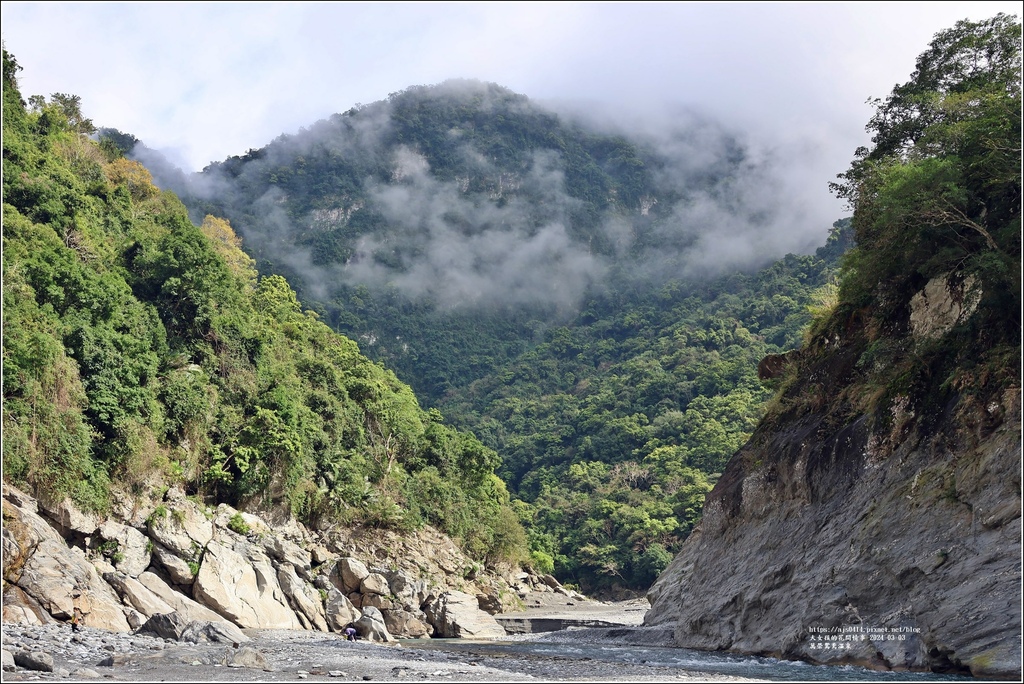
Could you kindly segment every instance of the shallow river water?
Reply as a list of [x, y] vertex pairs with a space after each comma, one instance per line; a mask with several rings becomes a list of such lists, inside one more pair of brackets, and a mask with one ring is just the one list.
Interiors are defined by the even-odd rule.
[[881, 681], [885, 682], [976, 681], [970, 677], [929, 673], [897, 672], [881, 672], [859, 667], [815, 665], [802, 662], [674, 648], [627, 645], [622, 646], [523, 640], [486, 642], [468, 642], [464, 640], [435, 639], [431, 640], [402, 642], [408, 647], [487, 656], [527, 656], [566, 659], [567, 664], [584, 662], [591, 663], [601, 662], [675, 668], [685, 671], [698, 671], [726, 677], [738, 677], [772, 681]]

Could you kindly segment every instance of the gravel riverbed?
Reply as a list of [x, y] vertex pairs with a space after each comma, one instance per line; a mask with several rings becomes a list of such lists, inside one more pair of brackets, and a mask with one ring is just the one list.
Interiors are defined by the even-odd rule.
[[[752, 681], [675, 668], [583, 659], [569, 656], [497, 652], [492, 643], [458, 640], [458, 647], [449, 649], [437, 640], [430, 643], [373, 644], [364, 641], [348, 642], [336, 634], [293, 630], [243, 630], [251, 640], [243, 645], [180, 642], [143, 633], [126, 634], [85, 627], [74, 633], [69, 624], [57, 623], [41, 626], [6, 624], [2, 625], [3, 649], [18, 657], [15, 670], [5, 656], [4, 681], [84, 681], [96, 679], [123, 681], [177, 682], [308, 681], [491, 681], [495, 682], [570, 681]], [[644, 614], [640, 603], [588, 604], [571, 614], [599, 617], [620, 624], [639, 624]], [[562, 614], [575, 606], [537, 605], [524, 611], [523, 615], [542, 616]], [[527, 640], [541, 635], [523, 635], [509, 640]]]

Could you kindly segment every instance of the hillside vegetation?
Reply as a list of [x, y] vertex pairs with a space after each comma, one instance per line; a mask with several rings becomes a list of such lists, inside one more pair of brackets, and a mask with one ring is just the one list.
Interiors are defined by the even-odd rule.
[[21, 66], [4, 50], [3, 63], [3, 393], [3, 477], [50, 498], [68, 495], [91, 510], [107, 510], [112, 496], [139, 495], [179, 482], [195, 495], [250, 508], [284, 508], [312, 525], [322, 520], [410, 529], [430, 522], [458, 539], [474, 557], [490, 563], [522, 559], [526, 541], [503, 482], [493, 474], [499, 456], [470, 434], [452, 429], [436, 410], [423, 410], [410, 388], [302, 307], [284, 277], [258, 274], [228, 221], [209, 215], [196, 226], [175, 194], [157, 189], [143, 165], [125, 158], [114, 140], [95, 143], [77, 97], [60, 94], [23, 101], [15, 78]]
[[386, 101], [359, 106], [186, 178], [129, 136], [108, 130], [102, 135], [149, 165], [161, 183], [181, 194], [197, 222], [210, 213], [228, 216], [263, 273], [285, 274], [299, 286], [300, 299], [414, 387], [419, 397], [502, 456], [498, 471], [512, 489], [519, 519], [527, 529], [533, 565], [590, 590], [643, 589], [652, 582], [699, 518], [703, 498], [733, 452], [749, 437], [772, 390], [756, 377], [760, 359], [799, 346], [810, 309], [829, 288], [838, 257], [851, 244], [847, 221], [838, 222], [816, 255], [789, 255], [779, 261], [742, 256], [748, 245], [769, 244], [772, 235], [794, 231], [785, 201], [763, 195], [773, 187], [773, 169], [762, 167], [734, 137], [704, 121], [686, 120], [664, 141], [604, 132], [547, 111], [524, 97], [493, 84], [452, 81], [393, 93]]

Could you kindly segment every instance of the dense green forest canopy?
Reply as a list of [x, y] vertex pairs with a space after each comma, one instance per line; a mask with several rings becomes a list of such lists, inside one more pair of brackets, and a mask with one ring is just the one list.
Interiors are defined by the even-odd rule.
[[455, 430], [435, 411], [422, 409], [411, 389], [302, 307], [284, 277], [259, 276], [228, 221], [208, 215], [196, 226], [174, 194], [157, 189], [144, 166], [123, 156], [120, 139], [106, 137], [100, 145], [86, 135], [94, 130], [74, 96], [22, 99], [16, 79], [20, 66], [3, 50], [3, 475], [43, 496], [68, 496], [92, 510], [107, 510], [116, 490], [138, 495], [177, 482], [199, 497], [246, 507], [284, 507], [314, 526], [321, 521], [413, 528], [430, 522], [460, 540], [468, 552], [484, 563], [518, 562], [526, 556], [525, 536], [502, 481], [494, 474], [498, 455], [468, 433]]
[[792, 228], [774, 202], [759, 197], [752, 186], [772, 187], [769, 171], [758, 167], [738, 141], [707, 122], [688, 121], [673, 138], [674, 155], [640, 137], [602, 133], [546, 111], [524, 97], [493, 84], [453, 81], [438, 86], [410, 88], [372, 105], [360, 106], [186, 178], [122, 133], [104, 131], [104, 139], [147, 162], [160, 181], [182, 195], [197, 221], [209, 212], [229, 216], [264, 273], [282, 273], [300, 284], [300, 298], [414, 387], [421, 398], [502, 456], [497, 472], [511, 485], [535, 566], [590, 590], [643, 589], [653, 581], [700, 516], [704, 496], [730, 456], [749, 436], [772, 390], [756, 377], [760, 358], [796, 347], [815, 303], [850, 241], [846, 221], [835, 224], [828, 244], [815, 255], [792, 256], [713, 278], [716, 245], [761, 241], [768, 232]]

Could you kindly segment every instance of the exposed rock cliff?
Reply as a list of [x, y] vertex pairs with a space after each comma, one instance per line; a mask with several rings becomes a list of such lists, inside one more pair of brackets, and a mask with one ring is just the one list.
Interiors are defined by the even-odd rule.
[[34, 625], [77, 620], [81, 625], [115, 631], [175, 632], [175, 638], [197, 641], [246, 641], [237, 627], [341, 631], [351, 623], [368, 639], [378, 641], [435, 636], [504, 635], [492, 614], [521, 604], [518, 599], [545, 579], [511, 571], [505, 576], [483, 568], [464, 555], [450, 539], [430, 528], [406, 535], [380, 530], [350, 530], [313, 532], [291, 519], [271, 526], [263, 518], [222, 505], [213, 509], [172, 488], [160, 503], [126, 502], [117, 515], [105, 520], [79, 511], [67, 501], [39, 501], [5, 482], [3, 489], [3, 621]]
[[[859, 410], [850, 388], [863, 381], [864, 358], [870, 353], [866, 336], [854, 331], [846, 337], [831, 335], [817, 340], [818, 347], [798, 356], [786, 395], [798, 407], [777, 411], [733, 458], [705, 503], [703, 520], [649, 593], [652, 606], [644, 624], [672, 626], [679, 646], [905, 670], [969, 671], [978, 676], [1019, 676], [1021, 664], [1021, 391], [1014, 385], [980, 404], [955, 393], [926, 416], [920, 409], [930, 403], [913, 394], [895, 398], [885, 409]], [[957, 318], [970, 316], [969, 304], [949, 315], [950, 306], [934, 306], [945, 318], [929, 322], [925, 306], [913, 306], [913, 319], [895, 325], [890, 339], [903, 339], [905, 349], [945, 332]], [[942, 285], [951, 282], [946, 276], [929, 283], [919, 299], [945, 300]]]

